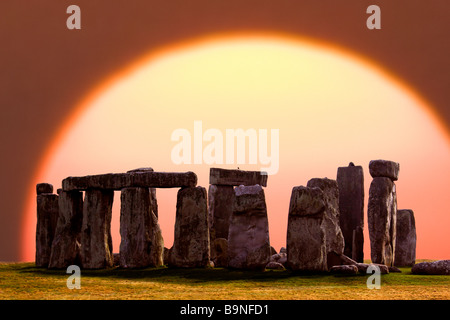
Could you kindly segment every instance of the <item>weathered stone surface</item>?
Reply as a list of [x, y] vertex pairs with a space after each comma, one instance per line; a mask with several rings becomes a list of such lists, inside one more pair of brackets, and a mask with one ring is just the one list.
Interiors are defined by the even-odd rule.
[[389, 178], [393, 181], [394, 181], [398, 180], [399, 170], [399, 163], [393, 162], [394, 161], [382, 160], [372, 160], [369, 164], [369, 171], [371, 175], [373, 178], [378, 177], [385, 177]]
[[124, 268], [140, 268], [150, 266], [159, 266], [163, 265], [163, 256], [164, 242], [157, 218], [153, 211], [151, 196], [151, 192], [149, 188], [126, 188], [121, 190], [120, 232], [121, 236], [120, 251], [120, 266]]
[[[366, 274], [368, 268], [371, 264], [361, 263], [357, 263], [356, 266], [357, 266], [360, 273], [362, 273]], [[389, 267], [385, 266], [387, 265], [379, 264], [372, 264], [374, 265], [378, 267], [380, 271], [380, 274], [388, 274], [389, 272]]]
[[68, 192], [60, 191], [58, 201], [59, 212], [55, 234], [52, 245], [50, 259], [48, 267], [51, 268], [67, 268], [68, 266], [73, 264], [80, 265], [80, 240], [83, 212], [83, 192], [75, 191]]
[[197, 177], [195, 173], [191, 172], [180, 173], [172, 172], [137, 171], [132, 173], [114, 173], [77, 177], [68, 177], [62, 181], [62, 187], [64, 191], [95, 189], [120, 190], [129, 187], [169, 188], [180, 187], [195, 187], [197, 183]]
[[285, 247], [281, 247], [279, 253], [287, 253], [287, 249]]
[[416, 264], [412, 267], [411, 272], [414, 274], [438, 275], [450, 275], [450, 260], [437, 260], [439, 261], [428, 262], [424, 262]]
[[221, 238], [228, 239], [228, 233], [229, 225], [232, 213], [232, 204], [234, 200], [234, 186], [209, 185], [208, 200], [209, 204], [208, 208], [209, 212], [210, 233], [211, 241], [217, 238]]
[[364, 240], [363, 227], [361, 226], [357, 226], [353, 231], [352, 252], [352, 258], [357, 261], [360, 262], [364, 261], [364, 256], [363, 252]]
[[210, 168], [210, 184], [215, 185], [219, 185], [238, 186], [242, 185], [246, 186], [259, 185], [265, 187], [267, 186], [267, 181], [268, 177], [267, 173], [259, 171], [230, 170], [228, 169], [214, 168]]
[[164, 265], [168, 265], [170, 256], [170, 249], [169, 249], [165, 247], [164, 248], [163, 255], [163, 259]]
[[42, 193], [37, 195], [37, 213], [36, 236], [36, 241], [35, 264], [39, 267], [47, 267], [50, 261], [51, 249], [56, 229], [59, 212], [58, 195], [47, 193]]
[[277, 253], [274, 247], [271, 246], [270, 249], [270, 254], [272, 255], [277, 254]]
[[[150, 188], [150, 195], [152, 211], [158, 219], [158, 207], [156, 195], [156, 189], [154, 188]], [[127, 173], [135, 173], [150, 172], [154, 172], [153, 168], [149, 167], [142, 167], [144, 168], [139, 168], [127, 171]]]
[[[339, 189], [339, 220], [345, 244], [344, 250], [344, 254], [359, 262], [363, 262], [364, 255], [363, 252], [363, 244], [364, 240], [363, 235], [359, 230], [363, 230], [364, 222], [364, 176], [362, 166], [356, 166], [352, 163], [347, 167], [339, 167], [337, 173], [337, 181]], [[355, 231], [358, 227], [355, 238]]]
[[330, 272], [334, 274], [355, 275], [359, 272], [357, 265], [335, 265], [330, 268]]
[[111, 227], [112, 207], [114, 195], [114, 190], [88, 189], [85, 193], [85, 198], [83, 206], [83, 216], [81, 236], [81, 259], [82, 267], [86, 269], [97, 269], [113, 266], [112, 242], [111, 233]]
[[325, 203], [325, 208], [323, 221], [323, 225], [325, 232], [327, 256], [327, 264], [329, 269], [336, 264], [340, 264], [340, 261], [332, 259], [334, 253], [340, 256], [344, 251], [344, 238], [342, 234], [339, 221], [339, 190], [337, 182], [334, 180], [326, 178], [315, 178], [308, 181], [307, 187], [314, 188], [320, 188], [323, 192]]
[[285, 270], [285, 266], [284, 268], [283, 264], [276, 262], [270, 262], [266, 265], [265, 269], [278, 270]]
[[269, 261], [270, 255], [270, 248], [268, 222], [267, 211], [264, 191], [260, 185], [253, 186], [240, 186], [235, 188], [235, 196], [233, 204], [233, 213], [230, 222], [228, 241], [228, 266], [232, 268], [247, 269], [264, 269]]
[[372, 182], [369, 190], [368, 209], [368, 222], [371, 250], [371, 259], [373, 263], [384, 264], [388, 266], [393, 266], [395, 254], [396, 230], [396, 222], [397, 206], [395, 185], [389, 178], [383, 177], [375, 177]]
[[274, 254], [270, 256], [270, 262], [275, 262], [279, 263], [283, 265], [285, 265], [287, 261], [287, 254], [285, 253], [277, 253], [279, 254]]
[[287, 258], [286, 267], [292, 270], [309, 271], [323, 271], [327, 270], [327, 260], [326, 237], [323, 225], [325, 206], [325, 197], [323, 191], [318, 188], [314, 188], [299, 186], [293, 188], [291, 196], [288, 219], [287, 236]]
[[388, 268], [390, 273], [394, 272], [395, 273], [399, 273], [403, 272], [397, 267], [393, 266], [389, 267]]
[[414, 213], [412, 210], [398, 210], [397, 213], [396, 232], [396, 236], [395, 257], [394, 264], [397, 266], [412, 266], [415, 264], [416, 256], [416, 231]]
[[177, 196], [176, 218], [174, 238], [173, 246], [170, 252], [169, 265], [177, 267], [207, 267], [210, 259], [210, 245], [207, 206], [207, 198], [206, 189], [202, 187], [196, 187], [194, 188], [184, 188], [179, 190]]
[[37, 195], [48, 193], [51, 194], [53, 193], [53, 185], [48, 183], [40, 183], [36, 185], [36, 191]]
[[227, 239], [223, 238], [216, 238], [213, 242], [211, 246], [211, 259], [216, 267], [227, 267], [228, 265], [228, 243]]

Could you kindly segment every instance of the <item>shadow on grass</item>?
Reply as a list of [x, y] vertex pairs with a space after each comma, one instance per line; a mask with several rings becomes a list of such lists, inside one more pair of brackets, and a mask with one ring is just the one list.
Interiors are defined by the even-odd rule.
[[[315, 273], [295, 272], [288, 270], [268, 270], [262, 271], [238, 270], [223, 268], [174, 268], [162, 267], [139, 269], [124, 269], [117, 267], [98, 270], [91, 270], [81, 269], [82, 276], [96, 278], [138, 279], [164, 282], [171, 281], [175, 282], [188, 280], [196, 282], [216, 282], [231, 281], [248, 280], [262, 282], [274, 282], [299, 277], [305, 280], [314, 282], [329, 281], [332, 279], [338, 280], [344, 278], [353, 278], [360, 279], [361, 276], [368, 276], [363, 274], [359, 274], [350, 276], [344, 275], [334, 275], [327, 273]], [[29, 264], [16, 271], [20, 272], [43, 275], [50, 275], [67, 277], [65, 269], [52, 270], [44, 268], [38, 268], [33, 264]]]

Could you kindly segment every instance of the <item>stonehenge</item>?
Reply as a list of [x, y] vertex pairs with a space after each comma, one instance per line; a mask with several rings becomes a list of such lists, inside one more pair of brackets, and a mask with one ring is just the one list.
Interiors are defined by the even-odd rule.
[[[48, 182], [36, 184], [36, 266], [54, 269], [66, 268], [74, 263], [85, 269], [102, 269], [117, 266], [121, 268], [141, 268], [165, 266], [178, 268], [219, 267], [246, 270], [283, 270], [353, 274], [367, 266], [363, 261], [364, 227], [364, 183], [363, 168], [350, 163], [347, 167], [338, 167], [336, 180], [325, 178], [312, 178], [303, 186], [293, 186], [289, 205], [285, 248], [278, 253], [270, 245], [268, 214], [264, 187], [267, 187], [268, 176], [265, 172], [210, 168], [209, 187], [197, 186], [197, 175], [193, 172], [157, 172], [150, 168], [140, 168], [121, 173], [112, 173], [64, 178], [56, 195]], [[369, 163], [369, 172], [373, 179], [369, 191], [367, 213], [372, 263], [382, 266], [385, 272], [399, 270], [393, 266], [411, 266], [415, 265], [416, 232], [413, 210], [397, 210], [395, 183], [398, 179], [399, 164], [392, 161], [374, 160]], [[157, 188], [178, 188], [175, 211], [174, 241], [171, 248], [165, 248], [158, 215]], [[115, 245], [118, 253], [114, 253], [111, 232], [112, 208], [114, 201], [120, 201], [120, 245]], [[120, 191], [120, 197], [115, 196], [115, 191]]]

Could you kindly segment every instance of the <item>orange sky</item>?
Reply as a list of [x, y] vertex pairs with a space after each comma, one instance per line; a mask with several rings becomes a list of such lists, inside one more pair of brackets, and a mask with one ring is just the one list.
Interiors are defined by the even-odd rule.
[[[368, 172], [368, 161], [381, 158], [400, 162], [400, 177], [397, 186], [399, 208], [415, 210], [418, 235], [417, 258], [443, 258], [450, 253], [448, 248], [438, 244], [448, 242], [447, 230], [449, 205], [445, 201], [450, 175], [450, 149], [448, 134], [427, 103], [403, 83], [369, 60], [339, 48], [308, 39], [288, 37], [281, 34], [255, 34], [238, 34], [202, 39], [150, 53], [104, 81], [86, 97], [52, 143], [30, 188], [24, 228], [23, 260], [32, 260], [34, 255], [33, 228], [35, 224], [34, 183], [48, 181], [59, 188], [60, 181], [67, 176], [126, 171], [137, 167], [150, 166], [159, 171], [195, 171], [199, 177], [199, 185], [208, 186], [209, 165], [174, 165], [169, 156], [175, 143], [170, 139], [171, 132], [182, 127], [193, 133], [194, 121], [202, 121], [203, 131], [213, 128], [225, 133], [226, 129], [279, 129], [280, 136], [279, 171], [270, 176], [266, 190], [271, 244], [278, 250], [285, 242], [289, 198], [292, 186], [305, 185], [310, 178], [321, 177], [336, 178], [337, 167], [347, 165], [351, 160], [364, 168], [367, 200], [371, 178]], [[159, 215], [166, 246], [170, 247], [173, 237], [176, 190], [158, 190]], [[118, 233], [119, 197], [117, 192], [112, 224], [115, 251], [118, 250], [120, 238]], [[366, 219], [365, 236], [365, 257], [370, 259], [369, 242]], [[241, 169], [259, 170], [259, 165], [239, 165]], [[237, 168], [237, 163], [213, 166]]]

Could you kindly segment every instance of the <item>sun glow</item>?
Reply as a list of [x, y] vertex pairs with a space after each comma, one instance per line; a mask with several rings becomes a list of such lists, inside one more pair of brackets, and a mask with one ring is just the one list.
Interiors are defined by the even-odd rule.
[[[450, 249], [435, 246], [447, 236], [446, 227], [450, 219], [445, 213], [450, 209], [446, 199], [450, 181], [450, 147], [448, 134], [429, 106], [407, 86], [364, 58], [331, 46], [306, 39], [277, 35], [250, 34], [221, 36], [193, 41], [151, 53], [107, 79], [78, 103], [73, 114], [52, 142], [30, 184], [24, 216], [22, 260], [34, 260], [35, 204], [35, 183], [48, 181], [58, 188], [63, 177], [110, 172], [123, 172], [134, 168], [150, 166], [157, 171], [195, 171], [201, 186], [208, 187], [209, 164], [174, 164], [171, 158], [171, 151], [175, 144], [171, 139], [172, 132], [182, 127], [194, 132], [194, 122], [200, 119], [205, 127], [224, 132], [228, 129], [279, 129], [279, 171], [269, 177], [266, 190], [271, 244], [278, 250], [285, 243], [289, 198], [293, 186], [305, 185], [310, 178], [321, 177], [336, 178], [337, 167], [346, 165], [351, 161], [364, 167], [366, 190], [366, 202], [371, 178], [368, 172], [368, 161], [381, 158], [401, 162], [400, 178], [397, 184], [399, 209], [410, 208], [415, 211], [418, 234], [418, 258], [436, 258], [450, 254]], [[167, 248], [173, 242], [176, 190], [158, 190], [159, 218]], [[114, 252], [119, 248], [119, 198], [116, 194], [112, 225]], [[365, 257], [370, 257], [367, 229], [365, 235]], [[260, 165], [243, 164], [240, 169], [257, 170]], [[237, 168], [237, 163], [220, 165], [225, 168]]]

